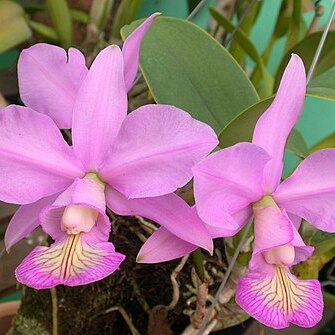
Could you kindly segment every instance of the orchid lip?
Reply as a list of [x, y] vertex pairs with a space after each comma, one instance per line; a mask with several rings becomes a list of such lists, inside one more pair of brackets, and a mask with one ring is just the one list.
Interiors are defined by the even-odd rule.
[[236, 301], [246, 312], [262, 323], [276, 329], [286, 328], [291, 323], [304, 327], [311, 327], [321, 320], [322, 315], [323, 305], [320, 284], [315, 280], [300, 280], [290, 273], [288, 267], [284, 266], [273, 266], [270, 274], [264, 275], [258, 275], [253, 273], [246, 277], [240, 279], [237, 290]]

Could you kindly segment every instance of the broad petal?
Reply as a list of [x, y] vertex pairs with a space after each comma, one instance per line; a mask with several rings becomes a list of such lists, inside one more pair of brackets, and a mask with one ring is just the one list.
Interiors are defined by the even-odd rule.
[[152, 197], [167, 194], [186, 184], [192, 177], [192, 166], [206, 156], [217, 145], [218, 141], [214, 131], [207, 125], [194, 119], [187, 113], [175, 107], [166, 105], [146, 105], [131, 113], [124, 121], [107, 160], [99, 171], [99, 175], [112, 186], [130, 198]]
[[89, 243], [79, 234], [77, 235], [70, 235], [49, 247], [37, 247], [24, 259], [15, 272], [17, 280], [23, 284], [35, 289], [45, 289], [62, 284], [68, 286], [76, 286], [88, 284], [102, 279], [113, 273], [121, 264], [125, 256], [116, 252], [112, 243], [107, 242]]
[[266, 168], [265, 175], [265, 184], [266, 190], [269, 194], [276, 188], [280, 181], [282, 172], [284, 148], [288, 137], [299, 117], [301, 113], [305, 97], [306, 87], [306, 78], [305, 69], [302, 61], [299, 56], [293, 54], [285, 70], [275, 98], [271, 105], [263, 115], [259, 119], [255, 127], [252, 142], [264, 148], [273, 158]]
[[270, 272], [261, 274], [252, 272], [246, 277], [240, 279], [237, 288], [236, 297], [236, 301], [248, 314], [267, 326], [277, 329], [287, 328], [290, 323], [303, 327], [312, 327], [318, 323], [322, 318], [323, 306], [322, 294], [320, 284], [317, 280], [299, 280], [291, 274], [288, 268], [273, 266]]
[[7, 251], [15, 244], [30, 233], [40, 225], [39, 216], [42, 209], [51, 204], [59, 194], [44, 198], [43, 198], [34, 203], [26, 205], [21, 206], [16, 212], [12, 218], [6, 230], [5, 237], [5, 244]]
[[245, 224], [247, 224], [249, 220], [251, 220], [253, 216], [252, 209], [250, 206], [239, 211], [232, 215], [227, 219], [231, 220], [234, 224], [234, 226], [226, 224], [227, 225], [219, 225], [215, 226], [207, 224], [206, 223], [206, 228], [212, 237], [213, 238], [226, 237], [230, 237], [235, 235], [243, 228]]
[[189, 207], [187, 203], [175, 194], [170, 194], [163, 196], [151, 198], [133, 199], [128, 199], [120, 193], [110, 187], [106, 187], [106, 194], [107, 206], [114, 212], [119, 215], [142, 216], [154, 221], [168, 230], [173, 234], [187, 242], [203, 248], [211, 253], [213, 249], [213, 242], [211, 237], [202, 221], [197, 217], [195, 210]]
[[128, 37], [125, 41], [122, 50], [124, 61], [124, 75], [126, 90], [129, 91], [132, 86], [138, 70], [139, 58], [140, 48], [142, 40], [145, 35], [147, 31], [150, 27], [154, 20], [161, 13], [155, 13], [150, 16], [131, 34]]
[[26, 106], [51, 117], [55, 122], [59, 128], [71, 128], [72, 122], [72, 112], [75, 99], [80, 86], [84, 79], [88, 71], [85, 65], [85, 57], [78, 49], [70, 48], [67, 55], [65, 50], [59, 47], [42, 43], [39, 43], [21, 52], [18, 63], [18, 79], [20, 94], [22, 100]]
[[273, 195], [277, 203], [291, 213], [303, 218], [319, 229], [330, 232], [335, 232], [335, 149], [325, 149], [317, 152], [309, 156], [299, 165], [292, 175], [285, 180], [277, 189]]
[[158, 230], [151, 235], [141, 248], [137, 256], [136, 261], [140, 263], [158, 263], [172, 260], [178, 258], [182, 257], [192, 252], [198, 248], [196, 245], [187, 242], [173, 234], [168, 230], [161, 226]]
[[232, 215], [244, 209], [251, 209], [250, 204], [257, 201], [262, 197], [263, 193], [262, 183], [263, 179], [263, 170], [270, 157], [263, 149], [249, 143], [240, 143], [236, 145], [212, 154], [194, 167], [194, 189], [197, 209], [199, 215], [208, 225], [225, 227], [230, 230], [234, 230], [240, 228], [237, 222], [233, 219]]
[[1, 186], [0, 195], [1, 200], [11, 203], [24, 204], [35, 202], [41, 198], [51, 195], [63, 190], [70, 185], [74, 178], [83, 174], [83, 169], [81, 164], [75, 157], [72, 150], [64, 140], [59, 130], [54, 123], [48, 116], [35, 112], [29, 108], [12, 105], [1, 110], [0, 115], [0, 182]]
[[127, 97], [123, 75], [123, 60], [121, 50], [115, 44], [106, 48], [100, 52], [94, 61], [85, 79], [78, 92], [74, 107], [72, 131], [73, 147], [77, 157], [81, 159], [87, 171], [95, 171], [103, 161], [114, 140], [127, 113]]

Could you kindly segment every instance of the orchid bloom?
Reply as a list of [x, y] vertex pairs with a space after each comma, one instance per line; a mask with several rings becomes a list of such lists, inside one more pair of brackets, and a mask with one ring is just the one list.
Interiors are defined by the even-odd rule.
[[212, 154], [197, 165], [194, 169], [194, 184], [196, 204], [199, 215], [207, 225], [227, 230], [221, 236], [233, 236], [254, 216], [254, 249], [247, 277], [240, 279], [237, 289], [236, 301], [247, 313], [266, 325], [275, 328], [285, 328], [291, 323], [303, 327], [312, 327], [321, 319], [323, 308], [322, 296], [319, 282], [315, 280], [299, 280], [288, 270], [291, 266], [308, 258], [313, 253], [313, 248], [305, 245], [297, 230], [303, 218], [319, 229], [335, 233], [335, 149], [329, 149], [316, 152], [305, 159], [297, 168], [291, 176], [281, 183], [284, 150], [287, 139], [302, 110], [306, 87], [306, 77], [303, 63], [297, 55], [293, 55], [284, 73], [274, 101], [257, 122], [253, 135], [252, 143], [240, 143]]
[[[87, 75], [88, 69], [85, 64], [85, 57], [78, 49], [70, 48], [67, 54], [65, 50], [59, 47], [42, 43], [38, 43], [21, 52], [18, 63], [18, 81], [21, 100], [24, 102], [25, 106], [50, 116], [60, 129], [67, 129], [71, 128], [72, 122], [72, 114], [76, 96], [82, 83]], [[127, 92], [131, 89], [138, 70], [140, 45], [145, 34], [159, 13], [154, 13], [145, 20], [125, 41], [122, 50], [124, 69], [124, 79]]]
[[[213, 246], [211, 237], [201, 222], [193, 222], [192, 214], [182, 217], [174, 211], [185, 204], [173, 191], [187, 183], [192, 177], [192, 166], [206, 156], [218, 143], [215, 133], [209, 126], [193, 119], [185, 112], [175, 107], [166, 105], [148, 105], [140, 107], [127, 116], [127, 98], [126, 83], [131, 81], [124, 70], [124, 56], [118, 46], [112, 45], [101, 51], [95, 59], [78, 90], [73, 106], [72, 133], [72, 147], [67, 144], [57, 126], [51, 118], [30, 108], [12, 105], [0, 110], [0, 179], [1, 183], [0, 200], [22, 205], [11, 221], [6, 231], [5, 242], [7, 249], [40, 225], [55, 242], [49, 247], [38, 246], [26, 257], [16, 270], [17, 281], [37, 289], [47, 288], [61, 284], [72, 286], [86, 284], [103, 278], [114, 272], [124, 259], [124, 255], [116, 252], [112, 243], [108, 242], [111, 223], [105, 213], [106, 206], [116, 213], [121, 215], [129, 213], [144, 216], [159, 223], [168, 231], [186, 241], [211, 252]], [[51, 58], [54, 49], [50, 48], [48, 53]], [[191, 228], [194, 234], [188, 234]]]

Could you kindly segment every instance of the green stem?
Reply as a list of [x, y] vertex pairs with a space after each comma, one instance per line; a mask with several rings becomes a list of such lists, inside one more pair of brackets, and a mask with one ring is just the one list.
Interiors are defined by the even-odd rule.
[[201, 250], [202, 249], [198, 249], [191, 253], [191, 258], [195, 268], [195, 270], [201, 282], [204, 282], [205, 278], [205, 274], [203, 260], [203, 256]]

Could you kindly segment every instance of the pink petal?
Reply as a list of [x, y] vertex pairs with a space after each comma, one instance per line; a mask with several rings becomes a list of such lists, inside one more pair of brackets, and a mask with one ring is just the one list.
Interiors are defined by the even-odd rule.
[[174, 194], [170, 194], [163, 196], [151, 198], [133, 199], [128, 199], [119, 192], [107, 186], [106, 191], [107, 206], [115, 213], [121, 215], [142, 216], [154, 221], [161, 225], [175, 235], [183, 240], [212, 252], [213, 246], [212, 239], [205, 227], [203, 223], [198, 217], [194, 209], [190, 208], [186, 202]]
[[6, 249], [8, 250], [15, 244], [30, 233], [40, 225], [39, 215], [43, 208], [51, 204], [55, 199], [57, 195], [52, 195], [52, 196], [41, 199], [34, 203], [26, 205], [21, 206], [16, 212], [12, 218], [6, 230], [5, 237], [5, 241]]
[[282, 171], [284, 150], [288, 136], [296, 123], [302, 111], [306, 89], [306, 76], [303, 63], [299, 56], [292, 54], [291, 59], [286, 68], [276, 95], [275, 99], [265, 113], [259, 118], [254, 131], [252, 142], [262, 147], [272, 156], [272, 160], [267, 166], [265, 174], [265, 184], [266, 190], [269, 194], [276, 188], [280, 181]]
[[294, 226], [292, 227], [293, 231], [293, 239], [290, 244], [295, 247], [295, 258], [293, 264], [294, 265], [304, 261], [311, 257], [314, 252], [314, 247], [309, 246], [305, 244], [297, 229]]
[[181, 239], [163, 227], [161, 227], [151, 235], [141, 248], [137, 256], [136, 261], [140, 263], [158, 263], [168, 261], [185, 256], [185, 255], [190, 253], [197, 249], [197, 246]]
[[[100, 185], [89, 179], [83, 178], [85, 179], [76, 179], [72, 185], [68, 189], [58, 196], [56, 200], [50, 205], [44, 208], [40, 215], [40, 220], [43, 230], [55, 240], [61, 240], [66, 233], [61, 228], [62, 217], [67, 206], [75, 205], [90, 209], [98, 213], [96, 224], [88, 232], [81, 234], [89, 239], [93, 238], [98, 241], [108, 241], [110, 230], [110, 221], [105, 212], [106, 205], [104, 191]], [[81, 222], [78, 226], [78, 229], [83, 232], [86, 231], [85, 223]]]
[[18, 64], [18, 79], [21, 98], [25, 105], [39, 112], [46, 114], [52, 118], [59, 128], [71, 128], [72, 120], [72, 112], [75, 99], [80, 86], [88, 71], [85, 65], [85, 59], [82, 53], [78, 49], [70, 48], [67, 55], [65, 50], [56, 46], [40, 43], [21, 51]]
[[287, 213], [288, 216], [290, 220], [293, 224], [297, 231], [298, 230], [299, 230], [302, 220], [302, 218], [291, 213]]
[[35, 112], [29, 108], [12, 105], [1, 110], [0, 117], [0, 152], [1, 156], [0, 163], [0, 185], [1, 183], [0, 196], [1, 200], [7, 202], [12, 203], [25, 204], [35, 202], [41, 198], [51, 195], [63, 190], [70, 185], [74, 178], [83, 174], [82, 165], [75, 158], [72, 149], [64, 140], [59, 130], [54, 123], [48, 116]]
[[251, 207], [247, 207], [236, 213], [228, 217], [229, 218], [227, 219], [232, 221], [233, 225], [219, 225], [215, 226], [207, 224], [206, 223], [206, 227], [212, 238], [227, 237], [233, 236], [237, 234], [252, 217], [253, 216], [252, 209]]
[[106, 48], [100, 52], [94, 61], [77, 95], [74, 107], [72, 132], [73, 146], [75, 153], [81, 160], [88, 171], [95, 171], [104, 159], [114, 140], [117, 135], [122, 122], [126, 115], [127, 111], [127, 97], [124, 83], [123, 72], [123, 61], [121, 51], [115, 44]]
[[115, 272], [126, 256], [116, 252], [112, 243], [107, 242], [89, 243], [80, 235], [70, 235], [66, 238], [48, 247], [36, 247], [23, 261], [18, 267], [15, 272], [17, 280], [21, 283], [35, 289], [45, 289], [62, 284], [68, 286], [76, 286], [88, 284], [102, 279]]
[[306, 328], [315, 326], [322, 319], [323, 305], [322, 294], [320, 284], [317, 280], [299, 280], [289, 272], [288, 268], [272, 266], [271, 271], [262, 273], [250, 272], [248, 276], [240, 279], [237, 287], [236, 298], [236, 302], [251, 316], [265, 325], [276, 329], [280, 329], [288, 327], [290, 323]]
[[240, 143], [236, 145], [212, 154], [194, 167], [194, 188], [197, 210], [199, 215], [208, 225], [215, 226], [222, 226], [229, 230], [233, 230], [241, 228], [232, 216], [245, 208], [250, 213], [250, 205], [260, 199], [263, 195], [263, 171], [266, 164], [270, 158], [266, 152], [261, 148], [249, 143]]
[[330, 232], [335, 232], [335, 149], [327, 149], [315, 153], [306, 158], [298, 167], [291, 176], [286, 179], [277, 189], [273, 195], [279, 205], [284, 208], [289, 212], [303, 218], [319, 229]]
[[109, 158], [98, 172], [102, 178], [119, 191], [130, 198], [137, 198], [158, 196], [173, 192], [178, 188], [186, 184], [192, 177], [191, 167], [207, 155], [218, 143], [215, 133], [209, 126], [192, 118], [189, 114], [173, 106], [161, 105], [146, 105], [131, 113], [124, 121], [110, 153]]
[[129, 91], [132, 86], [138, 70], [139, 58], [140, 48], [142, 40], [145, 35], [147, 31], [150, 27], [154, 20], [161, 13], [155, 13], [150, 16], [134, 31], [128, 37], [125, 41], [122, 50], [124, 61], [124, 75], [126, 90]]

